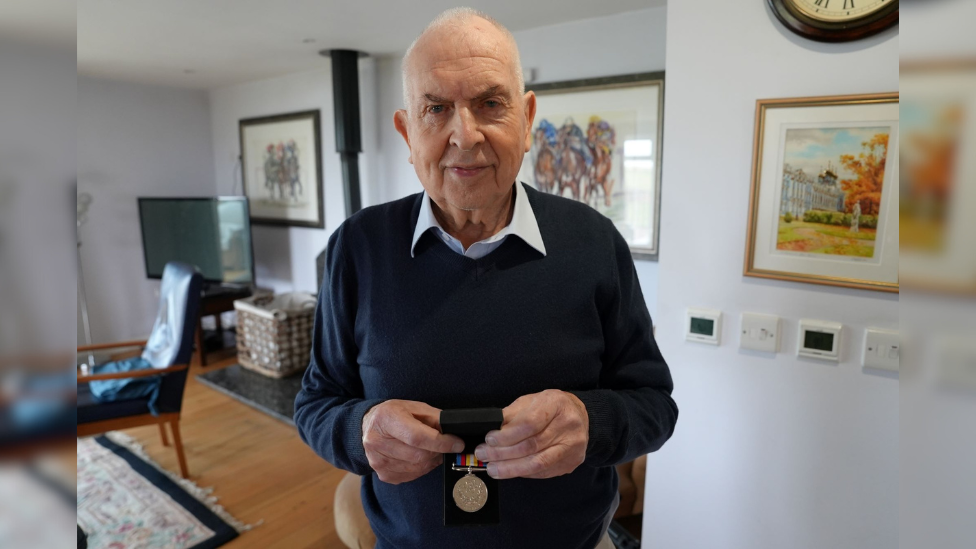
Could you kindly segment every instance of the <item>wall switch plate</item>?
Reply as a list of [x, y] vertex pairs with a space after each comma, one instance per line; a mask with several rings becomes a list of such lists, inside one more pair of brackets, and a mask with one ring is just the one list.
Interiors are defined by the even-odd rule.
[[772, 353], [779, 352], [779, 316], [755, 313], [742, 313], [739, 337], [739, 348], [749, 349]]
[[900, 334], [896, 332], [869, 328], [865, 331], [864, 346], [862, 354], [862, 366], [893, 371], [899, 371], [901, 349]]
[[843, 327], [841, 323], [802, 319], [799, 324], [797, 356], [835, 361], [839, 361], [841, 338], [841, 334]]
[[690, 341], [715, 345], [720, 345], [721, 324], [722, 312], [717, 310], [688, 308], [685, 321], [686, 340]]

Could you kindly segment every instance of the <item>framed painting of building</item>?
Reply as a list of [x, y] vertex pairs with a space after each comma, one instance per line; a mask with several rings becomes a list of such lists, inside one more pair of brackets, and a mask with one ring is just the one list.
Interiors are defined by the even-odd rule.
[[899, 234], [898, 203], [898, 159], [899, 99], [897, 93], [757, 100], [751, 191], [744, 275], [750, 276], [891, 292], [899, 291], [898, 258]]
[[656, 72], [532, 85], [526, 87], [537, 94], [537, 111], [532, 130], [532, 147], [522, 164], [518, 179], [541, 191], [559, 195], [588, 204], [612, 220], [627, 242], [635, 259], [657, 260], [658, 253], [664, 86], [664, 72]]
[[976, 217], [970, 211], [976, 200], [976, 128], [976, 59], [914, 60], [900, 65], [901, 118], [900, 127], [902, 134], [899, 216], [901, 231], [899, 253], [900, 282], [907, 288], [950, 294], [976, 295], [976, 247], [972, 244], [976, 231]]
[[250, 202], [251, 223], [256, 224], [324, 228], [324, 219], [320, 125], [320, 110], [314, 110], [239, 120], [243, 189]]

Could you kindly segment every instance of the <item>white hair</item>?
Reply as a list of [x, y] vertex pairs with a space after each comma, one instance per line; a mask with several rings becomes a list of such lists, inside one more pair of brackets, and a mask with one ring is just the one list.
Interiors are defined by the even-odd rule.
[[401, 70], [402, 74], [403, 100], [404, 107], [408, 109], [410, 101], [408, 83], [408, 66], [415, 47], [424, 36], [433, 31], [449, 26], [459, 26], [476, 17], [486, 20], [502, 33], [510, 44], [513, 52], [514, 70], [518, 84], [519, 96], [524, 95], [525, 91], [523, 72], [517, 45], [514, 36], [506, 27], [493, 18], [482, 12], [469, 7], [455, 7], [447, 10], [438, 15], [410, 45], [406, 51], [402, 60]]

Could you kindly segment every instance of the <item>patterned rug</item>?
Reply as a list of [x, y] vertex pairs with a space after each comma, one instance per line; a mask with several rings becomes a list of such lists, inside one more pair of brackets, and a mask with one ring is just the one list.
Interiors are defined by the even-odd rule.
[[209, 495], [212, 490], [204, 489], [161, 468], [150, 459], [135, 440], [123, 433], [112, 432], [102, 437], [77, 439], [77, 524], [87, 533], [89, 549], [160, 549], [164, 548], [207, 549], [216, 548], [237, 537], [238, 533], [251, 528], [237, 521], [216, 503], [216, 497]]

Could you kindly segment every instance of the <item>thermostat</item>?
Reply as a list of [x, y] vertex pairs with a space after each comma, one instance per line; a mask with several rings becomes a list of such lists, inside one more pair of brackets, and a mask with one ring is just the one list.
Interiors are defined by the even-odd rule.
[[688, 308], [687, 312], [686, 321], [686, 340], [695, 342], [706, 343], [719, 346], [721, 329], [721, 321], [722, 315], [721, 311], [713, 310]]
[[839, 361], [840, 349], [840, 339], [843, 326], [839, 323], [802, 319], [799, 324], [798, 350], [796, 355], [801, 356], [826, 360]]

